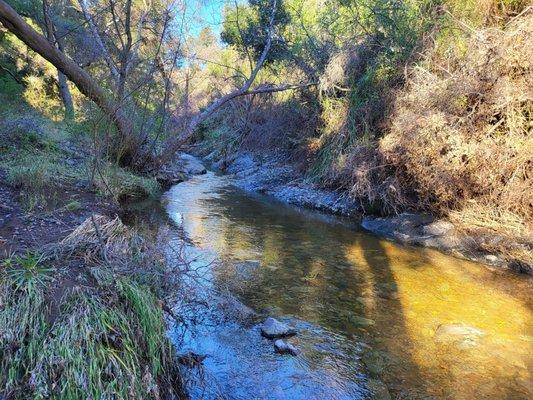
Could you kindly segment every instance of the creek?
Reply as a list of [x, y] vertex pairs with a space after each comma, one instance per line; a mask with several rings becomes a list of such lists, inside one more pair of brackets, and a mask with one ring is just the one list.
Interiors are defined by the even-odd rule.
[[[188, 329], [170, 332], [181, 351], [205, 355], [201, 368], [188, 368], [188, 388], [193, 399], [390, 399], [529, 399], [533, 397], [531, 370], [533, 365], [532, 282], [530, 277], [490, 269], [482, 265], [457, 259], [429, 249], [401, 246], [364, 232], [355, 222], [282, 204], [269, 198], [244, 192], [231, 185], [231, 179], [209, 172], [172, 187], [162, 199], [168, 217], [191, 239], [185, 251], [206, 282], [190, 283], [200, 288], [194, 296], [204, 296], [205, 303], [212, 303], [206, 292], [228, 293], [256, 312], [258, 317], [246, 320], [234, 318], [223, 308], [214, 306], [200, 318], [195, 317], [197, 310], [190, 310]], [[260, 336], [260, 324], [269, 315], [296, 328], [299, 334], [287, 340], [302, 351], [297, 357], [275, 353], [272, 341]]]

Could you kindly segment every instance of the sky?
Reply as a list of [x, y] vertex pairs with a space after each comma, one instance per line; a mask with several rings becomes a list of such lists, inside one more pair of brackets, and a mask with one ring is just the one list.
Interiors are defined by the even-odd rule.
[[190, 27], [189, 25], [190, 32], [193, 36], [197, 36], [204, 27], [209, 26], [218, 39], [221, 31], [221, 29], [223, 8], [226, 0], [194, 0], [188, 3], [187, 18], [190, 22]]

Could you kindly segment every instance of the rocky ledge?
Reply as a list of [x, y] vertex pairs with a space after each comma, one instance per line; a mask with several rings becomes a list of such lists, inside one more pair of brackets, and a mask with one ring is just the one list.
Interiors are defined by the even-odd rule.
[[341, 215], [350, 216], [358, 215], [360, 210], [359, 205], [340, 192], [321, 188], [305, 179], [296, 168], [286, 163], [282, 157], [270, 156], [264, 156], [260, 158], [248, 152], [241, 152], [229, 159], [215, 161], [214, 155], [207, 156], [206, 160], [213, 162], [213, 167], [235, 176], [235, 185], [246, 191], [267, 194], [282, 202]]
[[482, 251], [483, 245], [503, 239], [493, 235], [486, 235], [470, 236], [461, 232], [450, 222], [438, 219], [430, 215], [411, 213], [403, 213], [397, 216], [387, 217], [363, 217], [362, 222], [362, 227], [375, 234], [386, 237], [405, 244], [416, 245], [430, 248], [434, 248], [457, 257], [483, 263], [495, 267], [508, 268], [517, 272], [533, 275], [533, 264], [522, 260], [510, 259], [503, 256]]

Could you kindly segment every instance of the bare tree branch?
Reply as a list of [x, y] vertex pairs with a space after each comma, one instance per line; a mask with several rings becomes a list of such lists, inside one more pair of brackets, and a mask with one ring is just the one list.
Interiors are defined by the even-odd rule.
[[87, 8], [86, 0], [78, 0], [83, 15], [89, 27], [93, 37], [102, 54], [104, 60], [109, 68], [113, 83], [118, 86], [119, 78], [119, 74], [117, 68], [104, 43], [99, 33], [96, 25], [92, 17]]
[[195, 115], [191, 120], [186, 129], [182, 134], [167, 141], [165, 145], [162, 153], [158, 159], [158, 163], [157, 167], [169, 161], [182, 144], [186, 142], [192, 135], [199, 124], [213, 114], [217, 110], [233, 98], [247, 94], [257, 75], [264, 64], [271, 47], [272, 41], [274, 22], [277, 9], [277, 0], [273, 0], [273, 5], [268, 27], [266, 43], [260, 56], [256, 64], [249, 77], [242, 86], [238, 89], [219, 98], [212, 103], [203, 111]]

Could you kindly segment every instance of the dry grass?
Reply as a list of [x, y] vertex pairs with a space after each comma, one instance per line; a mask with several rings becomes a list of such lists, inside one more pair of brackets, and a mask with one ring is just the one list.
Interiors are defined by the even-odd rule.
[[463, 59], [442, 60], [429, 58], [427, 62], [414, 68], [405, 91], [399, 94], [392, 120], [391, 132], [380, 141], [379, 150], [386, 162], [395, 166], [400, 186], [411, 189], [417, 194], [417, 207], [450, 217], [456, 221], [475, 227], [490, 229], [504, 234], [523, 235], [531, 232], [533, 217], [533, 138], [532, 134], [533, 98], [533, 47], [533, 10], [529, 9], [520, 17], [508, 23], [504, 30], [494, 28], [470, 32], [467, 49]]
[[[353, 111], [342, 98], [331, 101], [332, 105], [326, 112], [324, 134], [312, 144], [317, 150], [320, 179], [324, 184], [344, 188], [370, 212], [394, 213], [409, 209], [428, 212], [451, 219], [460, 229], [480, 239], [479, 247], [489, 251], [498, 251], [513, 259], [533, 261], [533, 77], [533, 8], [526, 8], [520, 15], [497, 27], [475, 29], [455, 21], [463, 48], [460, 52], [455, 41], [449, 44], [455, 51], [442, 51], [442, 42], [422, 53], [423, 59], [406, 71], [406, 84], [395, 91], [392, 109], [380, 140], [363, 134], [359, 126], [350, 126]], [[342, 71], [331, 69], [326, 87], [331, 90], [333, 82], [342, 83]], [[344, 55], [337, 64], [347, 68], [348, 60]], [[492, 235], [500, 240], [484, 240]], [[349, 134], [355, 129], [359, 135]]]

